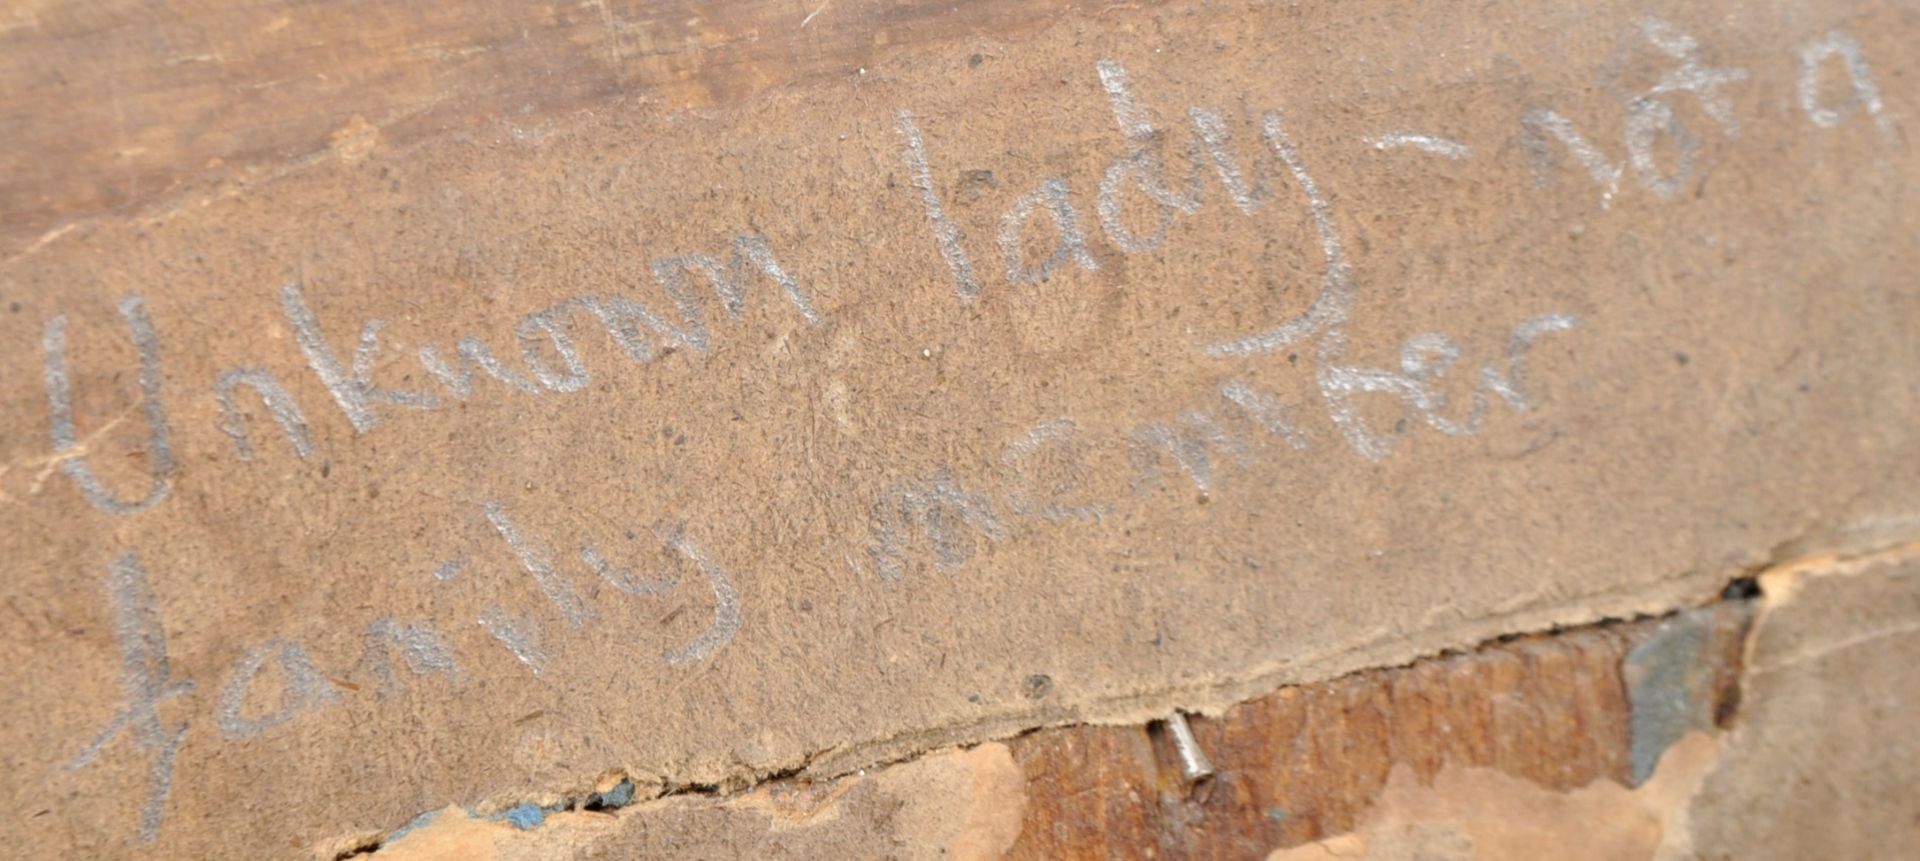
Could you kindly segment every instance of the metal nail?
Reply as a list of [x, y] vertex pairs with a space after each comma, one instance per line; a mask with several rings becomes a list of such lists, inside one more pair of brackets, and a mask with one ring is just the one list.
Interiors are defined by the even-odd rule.
[[1214, 767], [1196, 740], [1184, 715], [1178, 711], [1174, 711], [1166, 721], [1173, 738], [1175, 747], [1180, 760], [1180, 769], [1183, 777], [1191, 784], [1213, 776], [1215, 772]]

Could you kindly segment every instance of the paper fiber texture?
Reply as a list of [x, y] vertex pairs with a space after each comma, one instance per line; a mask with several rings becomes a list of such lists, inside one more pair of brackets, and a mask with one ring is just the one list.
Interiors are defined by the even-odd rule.
[[1676, 606], [1785, 550], [1911, 533], [1920, 493], [1914, 381], [1920, 378], [1913, 9], [1864, 3], [1492, 3], [1466, 11], [1339, 4], [1167, 5], [1071, 13], [1021, 31], [959, 36], [733, 103], [690, 110], [641, 100], [496, 116], [393, 147], [362, 123], [279, 177], [156, 214], [98, 217], [0, 262], [4, 630], [6, 844], [62, 857], [300, 857], [454, 803], [481, 810], [578, 791], [617, 771], [646, 788], [729, 785], [808, 765], [825, 772], [1044, 723], [1132, 719], [1529, 629]]

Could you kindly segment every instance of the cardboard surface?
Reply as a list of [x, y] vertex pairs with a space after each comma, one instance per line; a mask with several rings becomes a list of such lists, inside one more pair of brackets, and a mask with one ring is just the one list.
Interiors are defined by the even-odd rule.
[[729, 796], [679, 796], [608, 810], [589, 805], [514, 822], [449, 809], [428, 814], [389, 836], [373, 855], [382, 861], [487, 861], [653, 857], [1089, 859], [1124, 857], [1395, 861], [1687, 861], [1764, 858], [1906, 859], [1920, 847], [1912, 788], [1920, 767], [1901, 727], [1915, 706], [1916, 543], [1864, 556], [1796, 560], [1760, 574], [1761, 592], [1650, 620], [1596, 625], [1486, 644], [1478, 649], [1283, 690], [1236, 705], [1218, 718], [1194, 718], [1194, 733], [1215, 774], [1198, 783], [1181, 776], [1177, 751], [1150, 726], [1052, 728], [820, 782], [790, 776]]
[[1912, 419], [1918, 320], [1912, 9], [1867, 3], [1499, 3], [1474, 9], [1180, 5], [1072, 15], [1032, 31], [923, 45], [855, 73], [704, 111], [646, 106], [493, 117], [396, 147], [362, 121], [341, 126], [327, 155], [242, 192], [62, 231], [0, 263], [5, 593], [5, 842], [86, 857], [303, 855], [453, 802], [482, 809], [590, 788], [616, 770], [649, 788], [739, 784], [777, 770], [834, 771], [1048, 722], [1131, 720], [1527, 629], [1673, 607], [1782, 552], [1911, 534], [1920, 446]]
[[1767, 603], [1752, 640], [1745, 720], [1689, 808], [1695, 849], [1706, 858], [1786, 859], [1816, 856], [1898, 859], [1920, 853], [1920, 802], [1913, 791], [1920, 778], [1920, 748], [1902, 728], [1920, 704], [1920, 564], [1915, 563], [1920, 547], [1908, 546], [1903, 556], [1862, 565], [1818, 566], [1767, 582]]
[[1630, 788], [1606, 778], [1561, 792], [1491, 768], [1450, 768], [1425, 781], [1400, 767], [1361, 827], [1351, 833], [1272, 853], [1269, 861], [1345, 858], [1379, 861], [1414, 858], [1477, 861], [1555, 857], [1596, 861], [1667, 861], [1812, 858], [1905, 859], [1920, 851], [1920, 810], [1913, 791], [1920, 768], [1920, 753], [1900, 728], [1920, 702], [1914, 659], [1920, 625], [1920, 579], [1916, 579], [1916, 545], [1909, 544], [1863, 559], [1817, 559], [1762, 575], [1763, 593], [1747, 640], [1737, 706], [1722, 732], [1710, 725], [1690, 730], [1664, 750], [1645, 780]]

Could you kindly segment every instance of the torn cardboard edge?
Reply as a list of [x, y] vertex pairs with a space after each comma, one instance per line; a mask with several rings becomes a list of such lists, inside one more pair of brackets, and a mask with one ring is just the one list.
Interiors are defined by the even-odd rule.
[[[373, 855], [427, 826], [535, 831], [553, 814], [587, 812], [613, 815], [660, 801], [686, 797], [737, 798], [764, 785], [785, 779], [822, 782], [915, 762], [950, 750], [966, 750], [1030, 733], [1086, 726], [1152, 725], [1189, 712], [1220, 716], [1227, 708], [1292, 687], [1338, 680], [1362, 673], [1403, 669], [1495, 649], [1520, 639], [1552, 637], [1658, 620], [1659, 626], [1621, 658], [1621, 672], [1629, 687], [1631, 778], [1625, 784], [1600, 776], [1573, 794], [1585, 798], [1604, 784], [1635, 798], [1638, 786], [1650, 786], [1651, 798], [1668, 802], [1686, 798], [1699, 788], [1713, 760], [1709, 748], [1690, 742], [1729, 728], [1741, 701], [1741, 688], [1757, 668], [1751, 663], [1755, 641], [1770, 613], [1790, 604], [1805, 577], [1850, 577], [1920, 559], [1920, 541], [1909, 541], [1879, 548], [1836, 551], [1797, 558], [1725, 581], [1720, 592], [1706, 601], [1655, 612], [1501, 634], [1465, 647], [1445, 649], [1401, 662], [1364, 667], [1309, 682], [1284, 685], [1233, 702], [1200, 708], [1180, 706], [1139, 718], [1035, 724], [1010, 733], [931, 747], [891, 759], [876, 759], [858, 768], [831, 772], [819, 768], [816, 761], [737, 786], [653, 786], [644, 794], [632, 775], [622, 771], [608, 772], [591, 791], [464, 808], [456, 805], [424, 813], [391, 832], [332, 840], [317, 848], [316, 856], [336, 860]], [[1717, 663], [1706, 655], [1714, 649], [1702, 612], [1731, 605], [1744, 617], [1737, 638], [1738, 660]], [[1426, 797], [1403, 765], [1395, 764], [1394, 777], [1375, 804]], [[1484, 774], [1502, 786], [1532, 786], [1528, 782], [1485, 767], [1460, 766], [1452, 779], [1456, 782]], [[1306, 845], [1334, 848], [1364, 840], [1358, 830]], [[1670, 826], [1685, 823], [1685, 810], [1653, 810]], [[1687, 838], [1683, 828], [1665, 827], [1662, 840]], [[1667, 670], [1686, 673], [1710, 672], [1725, 678], [1682, 678]], [[1702, 693], [1709, 687], [1731, 685], [1731, 691], [1716, 697]], [[1686, 761], [1670, 769], [1664, 764], [1674, 750]], [[1685, 773], [1677, 785], [1668, 777], [1676, 770]]]
[[[1791, 603], [1804, 577], [1853, 576], [1920, 558], [1920, 539], [1873, 548], [1856, 546], [1765, 564], [1738, 576], [1717, 578], [1719, 591], [1668, 607], [1511, 630], [1479, 638], [1470, 645], [1445, 647], [1396, 661], [1351, 666], [1318, 677], [1263, 686], [1258, 678], [1207, 689], [1128, 696], [1123, 710], [1094, 718], [1022, 723], [1012, 720], [944, 729], [908, 739], [890, 739], [878, 744], [822, 751], [795, 767], [741, 780], [737, 785], [675, 784], [655, 781], [618, 769], [605, 773], [589, 791], [564, 792], [425, 812], [399, 827], [381, 834], [338, 838], [316, 847], [316, 857], [342, 859], [370, 855], [442, 817], [462, 815], [472, 820], [523, 831], [539, 828], [551, 814], [566, 812], [611, 812], [675, 797], [735, 798], [768, 783], [791, 778], [825, 781], [907, 763], [950, 749], [965, 749], [1030, 733], [1082, 726], [1143, 726], [1165, 721], [1172, 715], [1193, 714], [1218, 717], [1229, 708], [1292, 687], [1335, 681], [1364, 672], [1398, 669], [1488, 650], [1519, 639], [1551, 636], [1661, 619], [1670, 626], [1635, 648], [1626, 660], [1627, 666], [1665, 663], [1662, 653], [1686, 646], [1695, 627], [1684, 624], [1690, 612], [1732, 602], [1752, 602], [1742, 639], [1742, 655], [1731, 680], [1737, 688], [1751, 669], [1753, 643], [1767, 613]], [[1633, 707], [1632, 787], [1653, 779], [1665, 754], [1694, 734], [1727, 724], [1732, 714], [1696, 715], [1687, 712], [1697, 703], [1684, 703], [1676, 715], [1656, 714], [1636, 691]], [[1668, 583], [1693, 584], [1699, 577], [1684, 577]], [[1377, 650], [1377, 646], [1354, 650], [1357, 654]], [[1233, 696], [1225, 692], [1250, 690], [1254, 692]], [[937, 743], [928, 740], [944, 737], [956, 739]]]

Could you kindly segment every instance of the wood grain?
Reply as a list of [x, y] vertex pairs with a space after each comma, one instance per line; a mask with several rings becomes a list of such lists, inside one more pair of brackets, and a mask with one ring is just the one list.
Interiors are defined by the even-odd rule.
[[207, 3], [114, 1], [87, 4], [17, 3], [0, 12], [0, 124], [6, 129], [0, 167], [0, 254], [14, 254], [73, 221], [164, 205], [189, 192], [267, 180], [338, 143], [375, 132], [394, 145], [492, 122], [535, 124], [554, 114], [607, 109], [624, 101], [647, 101], [678, 107], [722, 106], [774, 88], [828, 76], [853, 76], [902, 49], [955, 38], [1005, 36], [1043, 24], [1073, 6], [1063, 0], [994, 0], [961, 4], [923, 0], [751, 0], [717, 3], [688, 0], [605, 0], [570, 4], [371, 2], [311, 4], [272, 0]]
[[[821, 781], [800, 775], [778, 778], [738, 795], [677, 795], [607, 813], [593, 808], [554, 812], [540, 827], [522, 831], [451, 810], [383, 845], [372, 839], [348, 853], [402, 861], [567, 861], [640, 858], [1260, 859], [1298, 846], [1311, 857], [1324, 848], [1373, 859], [1645, 859], [1689, 799], [1659, 775], [1636, 787], [1630, 760], [1649, 713], [1699, 714], [1698, 733], [1661, 751], [1698, 772], [1698, 754], [1723, 744], [1735, 713], [1753, 601], [1733, 600], [1652, 620], [1611, 623], [1491, 643], [1479, 649], [1276, 691], [1244, 702], [1215, 717], [1189, 719], [1217, 774], [1196, 784], [1181, 777], [1177, 752], [1163, 725], [1054, 727]], [[1359, 834], [1396, 804], [1398, 793], [1456, 794], [1457, 810], [1369, 845]], [[1500, 817], [1499, 826], [1526, 833], [1532, 844], [1458, 847], [1460, 817]], [[1420, 856], [1399, 851], [1435, 837], [1454, 841]], [[1560, 854], [1528, 854], [1545, 838]], [[1649, 813], [1670, 820], [1647, 832]], [[1653, 664], [1675, 672], [1642, 672]]]
[[[1207, 859], [1264, 857], [1265, 852], [1351, 831], [1384, 788], [1391, 768], [1406, 765], [1427, 782], [1444, 767], [1489, 767], [1555, 791], [1568, 791], [1601, 779], [1632, 785], [1629, 755], [1635, 705], [1623, 665], [1630, 653], [1663, 633], [1659, 622], [1638, 622], [1515, 639], [1465, 654], [1283, 690], [1240, 704], [1216, 718], [1191, 718], [1196, 737], [1220, 773], [1192, 787], [1181, 778], [1172, 741], [1161, 726], [1080, 727], [1032, 733], [1009, 743], [1027, 782], [1025, 826], [1008, 858], [1033, 859], [1148, 857]], [[1743, 605], [1729, 602], [1707, 612], [1709, 637], [1697, 656], [1699, 689], [1687, 692], [1724, 723], [1736, 703], [1739, 651], [1748, 617]]]

